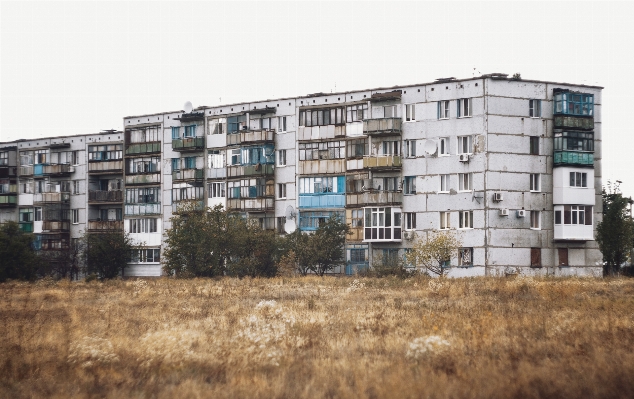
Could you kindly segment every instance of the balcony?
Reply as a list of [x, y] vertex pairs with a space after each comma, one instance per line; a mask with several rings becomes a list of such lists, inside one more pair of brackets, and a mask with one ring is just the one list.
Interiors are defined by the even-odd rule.
[[342, 193], [335, 193], [331, 194], [311, 194], [313, 195], [300, 194], [299, 199], [299, 208], [341, 208], [345, 207], [346, 203], [346, 195]]
[[363, 161], [363, 167], [369, 169], [382, 170], [399, 169], [402, 167], [401, 156], [395, 155], [382, 155], [374, 156], [364, 156]]
[[125, 216], [137, 216], [154, 215], [158, 215], [162, 214], [161, 205], [160, 203], [143, 203], [139, 204], [125, 204]]
[[15, 166], [0, 166], [0, 178], [12, 178], [16, 177], [17, 173], [17, 167]]
[[207, 178], [210, 179], [221, 179], [226, 178], [227, 174], [226, 172], [226, 168], [222, 167], [224, 168], [215, 168], [207, 169]]
[[174, 202], [172, 205], [172, 213], [177, 214], [181, 213], [185, 209], [197, 211], [201, 211], [205, 209], [203, 200], [183, 200], [185, 201]]
[[122, 220], [88, 220], [88, 232], [100, 232], [119, 231], [117, 232], [123, 231], [124, 225]]
[[20, 166], [19, 171], [19, 175], [22, 176], [33, 176], [34, 172], [34, 168], [33, 165], [28, 165], [30, 166]]
[[125, 184], [128, 185], [156, 184], [161, 182], [161, 175], [157, 172], [158, 173], [143, 174], [125, 175]]
[[380, 118], [378, 119], [368, 119], [363, 121], [363, 133], [369, 135], [400, 135], [402, 132], [402, 122], [401, 118]]
[[591, 152], [562, 151], [561, 151], [554, 151], [554, 166], [566, 165], [583, 166], [594, 167], [594, 154]]
[[560, 115], [554, 115], [554, 128], [561, 128], [585, 130], [594, 130], [594, 119], [586, 117], [579, 117]]
[[248, 143], [256, 143], [261, 142], [274, 141], [274, 130], [266, 129], [259, 130], [250, 130], [242, 131], [235, 133], [231, 134], [227, 134], [227, 146], [236, 145]]
[[48, 221], [43, 221], [42, 224], [42, 230], [46, 232], [69, 232], [70, 230], [70, 221], [56, 221], [50, 220]]
[[265, 211], [274, 210], [274, 198], [247, 198], [245, 199], [227, 199], [227, 209], [231, 211]]
[[33, 222], [19, 222], [19, 230], [25, 233], [33, 233], [34, 229], [34, 225]]
[[89, 190], [88, 195], [89, 193], [88, 203], [119, 203], [123, 202], [123, 190]]
[[161, 144], [160, 140], [155, 142], [149, 142], [137, 143], [129, 144], [126, 148], [126, 152], [125, 150], [126, 155], [134, 155], [154, 153], [161, 153]]
[[13, 207], [17, 205], [17, 194], [13, 193], [14, 194], [0, 194], [0, 207]]
[[202, 181], [204, 178], [204, 170], [200, 169], [186, 169], [184, 170], [180, 170], [172, 172], [172, 179], [174, 182], [181, 181]]
[[361, 193], [348, 193], [346, 196], [346, 205], [351, 206], [367, 206], [390, 205], [402, 205], [403, 194], [399, 191], [385, 191], [373, 190]]
[[74, 172], [74, 167], [68, 164], [43, 164], [45, 165], [35, 165], [37, 169], [37, 166], [42, 166], [42, 175], [47, 176], [65, 176], [69, 175]]
[[172, 139], [172, 150], [182, 152], [191, 151], [202, 151], [205, 147], [205, 137], [186, 137], [188, 138], [176, 139]]
[[69, 240], [67, 235], [54, 234], [56, 235], [44, 235], [40, 236], [40, 240], [36, 241], [37, 249], [45, 251], [52, 251], [56, 250], [67, 249]]
[[554, 240], [569, 241], [589, 241], [594, 240], [593, 231], [593, 225], [554, 225]]
[[70, 193], [64, 192], [49, 192], [47, 193], [42, 193], [34, 194], [33, 203], [69, 203], [70, 199]]
[[318, 174], [346, 173], [346, 159], [325, 159], [323, 160], [313, 160], [299, 161], [299, 174], [305, 175]]
[[123, 170], [123, 160], [112, 160], [110, 161], [105, 161], [89, 162], [88, 167], [88, 173], [93, 175], [104, 174], [122, 174]]
[[274, 171], [274, 164], [258, 164], [256, 165], [232, 166], [227, 166], [227, 176], [228, 178], [248, 176], [266, 176], [273, 175]]

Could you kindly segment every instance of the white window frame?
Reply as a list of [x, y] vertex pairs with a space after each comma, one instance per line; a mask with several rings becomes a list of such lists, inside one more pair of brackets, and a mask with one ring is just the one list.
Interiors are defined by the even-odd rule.
[[278, 195], [278, 199], [286, 199], [287, 197], [287, 184], [285, 183], [278, 183], [278, 189], [277, 191]]
[[278, 116], [277, 119], [278, 119], [277, 130], [278, 133], [286, 132], [287, 130], [287, 116]]
[[[457, 139], [457, 153], [458, 155], [463, 154], [469, 154], [469, 155], [473, 153], [473, 139], [472, 135], [467, 135], [465, 136], [458, 136]], [[465, 152], [465, 147], [469, 150]]]
[[82, 180], [73, 180], [72, 183], [72, 193], [73, 195], [77, 195], [81, 194], [80, 185], [80, 181]]
[[534, 118], [541, 118], [541, 100], [537, 99], [530, 99], [529, 102], [529, 117]]
[[71, 223], [74, 224], [79, 224], [79, 209], [71, 209]]
[[416, 156], [416, 140], [405, 140], [405, 153], [406, 157], [411, 158], [415, 158]]
[[[383, 106], [384, 118], [397, 118], [398, 116], [398, 107], [395, 105], [385, 105], [387, 106]], [[390, 114], [392, 114], [390, 116], [386, 116]]]
[[439, 140], [439, 146], [438, 150], [439, 156], [449, 156], [450, 154], [450, 150], [449, 152], [450, 146], [450, 141], [449, 137], [441, 137]]
[[43, 214], [42, 207], [34, 207], [34, 221], [41, 221], [43, 220], [42, 217]]
[[[587, 178], [587, 172], [577, 172], [571, 171], [569, 177], [569, 187], [574, 188], [586, 188], [588, 187]], [[582, 184], [585, 183], [585, 185]]]
[[415, 116], [415, 104], [405, 104], [404, 122], [411, 122], [416, 121]]
[[439, 229], [442, 230], [449, 230], [451, 227], [450, 219], [451, 213], [447, 211], [439, 212], [440, 216], [440, 222]]
[[[458, 266], [465, 267], [469, 267], [473, 266], [473, 248], [461, 247], [463, 248], [459, 248], [458, 255]], [[466, 261], [465, 258], [469, 258]]]
[[541, 190], [541, 175], [539, 174], [530, 174], [530, 191], [533, 192], [540, 192]]
[[463, 99], [458, 99], [457, 102], [457, 117], [460, 118], [468, 118], [472, 116], [472, 99], [470, 98], [465, 98]]
[[473, 174], [471, 173], [460, 173], [458, 174], [459, 186], [459, 191], [462, 192], [466, 192], [473, 191]]
[[276, 166], [281, 167], [283, 167], [287, 165], [287, 150], [277, 150], [277, 155], [276, 159], [277, 163]]
[[473, 229], [473, 212], [472, 210], [470, 211], [459, 211], [459, 229]]
[[439, 120], [445, 120], [450, 118], [450, 101], [448, 100], [444, 100], [442, 101], [438, 101], [437, 104], [437, 110], [438, 114], [437, 115]]
[[530, 228], [534, 230], [540, 230], [541, 228], [541, 212], [532, 210], [530, 212]]
[[224, 182], [208, 182], [208, 198], [224, 198], [226, 197], [226, 193], [225, 184]]
[[450, 191], [450, 184], [451, 180], [450, 178], [450, 174], [441, 174], [440, 176], [439, 174], [440, 180], [440, 184], [438, 193], [449, 193]]
[[416, 213], [414, 212], [404, 212], [402, 215], [403, 220], [404, 224], [404, 230], [409, 231], [416, 230]]

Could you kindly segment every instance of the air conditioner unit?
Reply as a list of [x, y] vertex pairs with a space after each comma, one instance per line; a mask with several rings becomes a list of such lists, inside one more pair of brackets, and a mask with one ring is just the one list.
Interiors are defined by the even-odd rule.
[[503, 193], [501, 192], [495, 192], [493, 196], [493, 201], [499, 202], [503, 200]]
[[415, 232], [413, 231], [405, 231], [403, 235], [406, 240], [412, 240], [414, 238], [415, 234]]
[[500, 209], [499, 212], [499, 216], [509, 216], [509, 210], [507, 209]]
[[517, 210], [517, 217], [520, 218], [526, 217], [525, 216], [526, 211], [524, 210]]
[[469, 154], [460, 154], [459, 157], [459, 161], [462, 162], [468, 162], [469, 160]]

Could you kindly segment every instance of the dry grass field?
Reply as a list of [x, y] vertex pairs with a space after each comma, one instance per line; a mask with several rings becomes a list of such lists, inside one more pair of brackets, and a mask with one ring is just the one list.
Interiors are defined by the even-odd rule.
[[555, 398], [634, 397], [634, 279], [461, 279], [455, 280], [407, 279], [309, 278], [186, 280], [170, 279], [81, 283], [42, 281], [35, 283], [9, 283], [0, 285], [0, 397], [5, 398], [498, 398]]

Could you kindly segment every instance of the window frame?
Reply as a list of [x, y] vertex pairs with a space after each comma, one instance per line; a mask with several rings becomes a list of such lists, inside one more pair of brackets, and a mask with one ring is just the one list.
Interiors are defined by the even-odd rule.
[[450, 152], [450, 138], [448, 137], [440, 137], [439, 140], [439, 147], [438, 149], [439, 157], [447, 156], [451, 155]]
[[447, 230], [451, 229], [451, 221], [450, 223], [451, 217], [451, 212], [447, 211], [442, 211], [440, 212], [439, 213], [440, 219], [439, 230]]
[[285, 149], [281, 150], [277, 150], [276, 153], [276, 166], [280, 167], [284, 167], [287, 166], [287, 151], [288, 150]]
[[452, 175], [448, 174], [441, 174], [439, 175], [440, 179], [440, 185], [438, 193], [449, 193], [451, 188], [450, 187], [451, 180], [450, 176]]
[[539, 99], [529, 99], [529, 117], [532, 118], [541, 118], [541, 100]]
[[570, 172], [569, 173], [569, 187], [572, 188], [586, 188], [588, 187], [587, 176], [587, 172], [580, 172], [572, 171]]
[[472, 98], [463, 98], [457, 100], [457, 118], [468, 118], [472, 117]]
[[415, 195], [416, 193], [416, 176], [404, 176], [403, 193], [403, 195]]
[[402, 212], [403, 228], [406, 231], [411, 231], [416, 230], [416, 213], [414, 212]]
[[287, 199], [287, 183], [279, 183], [277, 184], [278, 188], [277, 193], [278, 194], [277, 198], [280, 199]]
[[530, 174], [530, 192], [541, 192], [541, 174], [537, 173], [535, 174]]
[[416, 152], [417, 139], [411, 139], [409, 140], [405, 140], [404, 144], [405, 146], [405, 156], [408, 158], [415, 158], [417, 157]]
[[208, 198], [226, 198], [226, 187], [225, 182], [207, 182], [207, 191]]
[[529, 139], [529, 154], [532, 155], [540, 155], [539, 146], [539, 136], [530, 136]]
[[437, 102], [437, 119], [440, 120], [445, 120], [450, 119], [450, 100], [442, 100]]
[[[472, 267], [473, 265], [473, 247], [462, 247], [458, 249], [458, 266], [461, 267]], [[464, 255], [468, 255], [468, 260], [465, 260], [466, 256]]]
[[465, 230], [469, 229], [473, 229], [473, 210], [462, 210], [460, 211], [459, 212], [459, 229]]
[[533, 230], [541, 230], [541, 212], [538, 210], [531, 210], [530, 213], [530, 228]]
[[459, 186], [459, 192], [469, 192], [473, 191], [473, 173], [460, 173], [458, 174]]
[[[473, 154], [473, 136], [471, 135], [463, 135], [461, 136], [457, 136], [457, 155], [461, 155], [465, 154], [469, 155]], [[464, 153], [465, 147], [466, 146], [469, 151], [465, 152]], [[465, 142], [466, 139], [466, 144]]]
[[404, 117], [404, 122], [412, 122], [416, 121], [415, 114], [415, 103], [410, 103], [412, 104], [404, 104], [405, 108]]

